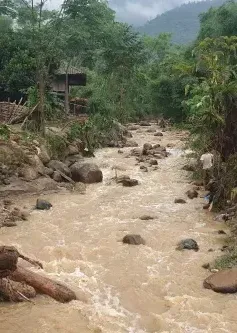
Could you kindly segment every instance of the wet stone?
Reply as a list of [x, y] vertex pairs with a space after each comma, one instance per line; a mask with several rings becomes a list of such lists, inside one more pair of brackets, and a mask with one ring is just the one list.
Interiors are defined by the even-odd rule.
[[174, 203], [179, 204], [184, 204], [187, 202], [183, 199], [181, 198], [176, 198], [174, 202]]
[[49, 210], [52, 206], [53, 205], [49, 202], [45, 200], [37, 199], [36, 205], [36, 209], [41, 210]]
[[145, 221], [152, 220], [155, 218], [149, 215], [144, 215], [140, 217], [140, 221], [141, 220]]
[[190, 250], [198, 251], [199, 249], [199, 247], [196, 241], [192, 239], [183, 239], [185, 240], [181, 240], [177, 245], [176, 250], [179, 250], [180, 251], [185, 249]]
[[138, 183], [139, 185], [138, 180], [134, 179], [125, 179], [122, 181], [122, 185], [125, 187], [133, 187], [138, 185]]
[[226, 232], [223, 230], [218, 230], [218, 234], [221, 235], [226, 235]]
[[145, 245], [145, 240], [139, 235], [133, 234], [129, 234], [125, 236], [124, 235], [123, 242], [124, 244], [137, 245]]

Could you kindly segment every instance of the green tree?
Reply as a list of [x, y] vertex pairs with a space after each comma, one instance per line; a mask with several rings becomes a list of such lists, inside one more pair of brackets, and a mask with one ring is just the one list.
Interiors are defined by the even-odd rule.
[[219, 7], [210, 9], [205, 13], [201, 14], [200, 19], [200, 31], [198, 37], [199, 41], [204, 39], [208, 37], [213, 38], [224, 36], [232, 36], [237, 35], [237, 24], [236, 26], [237, 18], [237, 3], [232, 0], [227, 2]]
[[214, 39], [207, 38], [199, 43], [194, 52], [196, 60], [196, 72], [201, 74], [198, 84], [193, 85], [190, 94], [191, 98], [187, 102], [193, 127], [196, 133], [215, 149], [219, 152], [223, 160], [227, 160], [231, 154], [235, 153], [237, 143], [236, 110], [237, 86], [237, 81], [236, 61], [237, 41], [237, 36], [230, 37], [221, 37]]

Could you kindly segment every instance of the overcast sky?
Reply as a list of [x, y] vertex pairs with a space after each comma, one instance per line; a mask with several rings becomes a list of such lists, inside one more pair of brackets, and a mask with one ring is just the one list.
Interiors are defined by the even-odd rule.
[[[116, 11], [118, 20], [139, 26], [143, 25], [147, 21], [166, 11], [171, 9], [186, 2], [194, 1], [192, 0], [108, 0], [111, 7]], [[58, 7], [62, 0], [49, 0], [50, 6], [54, 8]]]
[[189, 2], [189, 0], [108, 0], [112, 8], [116, 11], [118, 19], [129, 23], [138, 26], [143, 25], [147, 21], [168, 10], [169, 10], [186, 2]]

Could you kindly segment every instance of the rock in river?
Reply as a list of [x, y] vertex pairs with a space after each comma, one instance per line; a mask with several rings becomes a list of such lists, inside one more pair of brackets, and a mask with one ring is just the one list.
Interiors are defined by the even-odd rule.
[[145, 143], [143, 146], [142, 154], [144, 155], [148, 155], [148, 153], [151, 149], [152, 151], [152, 145], [149, 143]]
[[128, 128], [129, 131], [134, 131], [139, 129], [139, 126], [137, 125], [132, 125], [128, 126]]
[[211, 289], [216, 292], [223, 293], [236, 293], [237, 291], [237, 269], [235, 268], [233, 269], [229, 269], [221, 271], [218, 272], [213, 274], [206, 279], [205, 279], [203, 284], [204, 288]]
[[151, 159], [149, 162], [151, 166], [158, 165], [158, 163], [156, 159]]
[[174, 202], [174, 203], [179, 204], [184, 204], [187, 202], [183, 199], [181, 198], [176, 198]]
[[138, 181], [139, 180], [133, 179], [129, 178], [131, 179], [124, 179], [122, 182], [123, 186], [126, 187], [130, 187], [137, 186], [139, 184]]
[[124, 147], [138, 147], [138, 143], [136, 141], [132, 140], [127, 140], [127, 141], [124, 145]]
[[147, 126], [151, 126], [151, 124], [149, 122], [145, 121], [141, 121], [140, 124], [140, 126], [144, 127]]
[[149, 215], [144, 215], [140, 217], [140, 221], [141, 220], [145, 221], [152, 220], [155, 218]]
[[127, 175], [122, 175], [117, 177], [116, 178], [116, 182], [119, 183], [123, 183], [124, 180], [128, 180], [131, 178]]
[[180, 250], [180, 251], [185, 249], [190, 250], [198, 251], [199, 249], [199, 247], [196, 241], [192, 239], [187, 239], [180, 241], [177, 245], [176, 250]]
[[96, 164], [92, 163], [83, 163], [78, 162], [78, 163], [73, 164], [71, 168], [72, 178], [73, 180], [77, 182], [88, 183], [88, 184], [102, 182], [103, 178], [103, 176], [102, 172]]
[[52, 206], [53, 205], [49, 202], [45, 200], [39, 199], [37, 199], [36, 205], [36, 209], [41, 210], [49, 210]]
[[148, 168], [146, 166], [142, 165], [141, 167], [140, 165], [140, 170], [142, 170], [144, 172], [148, 172]]
[[198, 192], [195, 190], [190, 190], [186, 192], [187, 195], [189, 199], [193, 199], [198, 197]]
[[149, 128], [149, 130], [148, 128], [146, 132], [149, 133], [155, 133], [156, 131], [157, 130], [153, 128]]
[[191, 172], [194, 172], [195, 170], [195, 166], [191, 164], [187, 164], [183, 166], [182, 169], [183, 170]]
[[163, 135], [163, 133], [159, 132], [157, 132], [153, 135], [155, 136], [162, 137]]
[[145, 240], [139, 235], [133, 234], [129, 234], [125, 236], [124, 235], [123, 242], [123, 243], [127, 244], [136, 245], [145, 245]]

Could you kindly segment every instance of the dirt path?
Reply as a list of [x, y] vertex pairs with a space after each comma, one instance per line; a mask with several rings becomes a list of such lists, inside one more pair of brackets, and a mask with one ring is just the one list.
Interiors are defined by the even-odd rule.
[[[225, 236], [217, 235], [217, 229], [223, 229], [223, 225], [213, 221], [212, 216], [202, 209], [203, 199], [188, 200], [188, 204], [182, 205], [173, 204], [176, 197], [185, 197], [185, 192], [191, 188], [187, 173], [180, 170], [184, 162], [181, 149], [182, 145], [179, 133], [165, 132], [161, 144], [174, 143], [176, 148], [171, 149], [171, 156], [159, 162], [159, 170], [143, 173], [136, 164], [135, 157], [125, 158], [128, 148], [124, 149], [124, 154], [118, 154], [117, 149], [107, 148], [97, 152], [95, 162], [101, 167], [104, 174], [104, 183], [89, 186], [86, 195], [64, 193], [45, 196], [53, 203], [53, 210], [45, 212], [33, 211], [29, 221], [23, 223], [14, 229], [0, 228], [0, 243], [16, 245], [21, 252], [34, 256], [44, 263], [47, 274], [66, 283], [76, 291], [86, 295], [87, 302], [73, 302], [68, 305], [58, 304], [46, 297], [40, 297], [35, 304], [0, 305], [0, 332], [16, 333], [20, 332], [43, 333], [82, 333], [91, 332], [120, 333], [169, 332], [176, 333], [237, 332], [237, 321], [235, 311], [236, 296], [219, 295], [202, 288], [202, 281], [208, 274], [201, 266], [219, 253]], [[127, 174], [139, 180], [141, 185], [133, 188], [125, 188], [109, 181], [114, 174], [113, 165], [119, 166], [122, 171], [118, 174]], [[201, 247], [199, 252], [188, 251], [182, 252], [175, 251], [176, 242], [187, 237], [195, 238]], [[124, 245], [119, 241], [126, 233], [139, 233], [146, 241], [146, 246], [133, 247]], [[144, 142], [157, 143], [159, 138], [144, 129], [133, 135], [141, 147]], [[36, 198], [19, 198], [21, 204], [33, 205]], [[156, 219], [142, 222], [139, 217], [145, 214], [152, 215]], [[207, 252], [212, 247], [216, 252]]]

